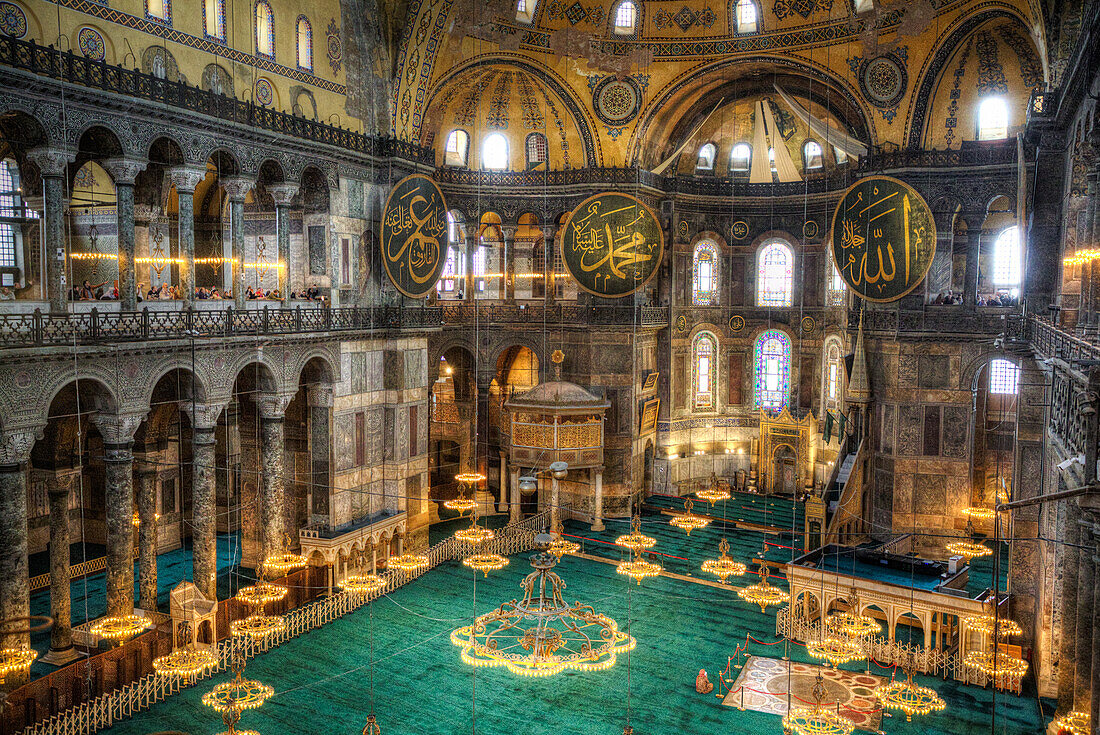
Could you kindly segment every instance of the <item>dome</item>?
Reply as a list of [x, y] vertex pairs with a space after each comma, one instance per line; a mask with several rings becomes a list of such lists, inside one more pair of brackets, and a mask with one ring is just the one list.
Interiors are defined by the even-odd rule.
[[610, 406], [610, 402], [594, 395], [584, 388], [572, 382], [558, 380], [542, 383], [522, 393], [514, 394], [505, 404], [510, 410], [557, 409], [591, 411], [597, 409], [605, 409]]

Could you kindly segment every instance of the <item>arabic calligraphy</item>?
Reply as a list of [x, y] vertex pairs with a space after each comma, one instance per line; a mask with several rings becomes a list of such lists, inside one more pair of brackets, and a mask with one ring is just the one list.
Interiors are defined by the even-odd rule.
[[565, 225], [561, 244], [563, 261], [568, 271], [582, 289], [597, 296], [612, 298], [627, 296], [646, 284], [656, 273], [663, 256], [663, 232], [653, 211], [633, 196], [610, 191], [586, 199], [571, 214]]
[[832, 227], [832, 249], [834, 262], [843, 280], [859, 296], [870, 301], [883, 302], [895, 301], [908, 294], [919, 285], [927, 273], [935, 253], [937, 234], [932, 212], [922, 197], [912, 187], [897, 179], [876, 176], [862, 179], [847, 190], [835, 209]]
[[433, 180], [419, 173], [403, 178], [392, 190], [386, 202], [381, 225], [381, 248], [383, 264], [391, 281], [400, 292], [412, 298], [422, 298], [431, 293], [444, 268], [446, 258], [447, 238], [446, 203], [442, 193]]

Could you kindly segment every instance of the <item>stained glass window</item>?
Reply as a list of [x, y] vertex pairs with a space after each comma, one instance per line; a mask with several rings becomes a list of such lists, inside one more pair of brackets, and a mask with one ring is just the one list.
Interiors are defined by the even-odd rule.
[[757, 281], [758, 306], [790, 307], [792, 300], [793, 253], [782, 241], [772, 241], [761, 249], [758, 256]]
[[266, 0], [257, 0], [255, 12], [256, 49], [258, 54], [273, 59], [275, 55], [275, 37], [273, 11]]
[[755, 406], [772, 411], [778, 411], [788, 404], [790, 388], [791, 342], [783, 332], [776, 330], [769, 330], [762, 333], [755, 342]]
[[303, 15], [298, 17], [297, 26], [297, 63], [299, 68], [305, 70], [312, 71], [313, 67], [313, 59], [312, 32], [311, 25], [306, 17]]
[[842, 387], [841, 348], [839, 339], [834, 336], [826, 340], [824, 349], [823, 400], [826, 408], [836, 408], [840, 402]]
[[226, 36], [225, 0], [204, 0], [203, 6], [204, 20], [204, 29], [205, 35], [209, 38], [225, 42]]
[[717, 255], [714, 243], [704, 240], [698, 243], [694, 250], [692, 282], [692, 304], [699, 306], [712, 306], [718, 304], [718, 288]]
[[700, 332], [696, 337], [693, 343], [693, 364], [692, 379], [694, 400], [693, 404], [696, 409], [706, 409], [713, 408], [715, 404], [714, 396], [717, 344], [717, 338], [710, 332]]
[[637, 11], [635, 4], [632, 0], [623, 0], [618, 6], [615, 13], [614, 29], [617, 34], [629, 34], [633, 33], [635, 26]]
[[992, 281], [995, 286], [1004, 287], [1018, 287], [1022, 278], [1022, 256], [1019, 238], [1019, 229], [1016, 225], [1002, 231], [998, 236], [994, 244], [993, 253]]
[[1018, 391], [1019, 376], [1020, 370], [1016, 364], [1008, 360], [999, 358], [991, 361], [990, 368], [990, 392], [999, 395], [1016, 395]]
[[165, 24], [171, 25], [171, 0], [146, 0], [146, 17], [150, 20]]

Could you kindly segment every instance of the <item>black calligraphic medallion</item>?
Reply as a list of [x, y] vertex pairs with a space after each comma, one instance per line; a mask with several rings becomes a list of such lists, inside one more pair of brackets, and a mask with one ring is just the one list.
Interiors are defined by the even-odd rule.
[[381, 250], [383, 263], [390, 280], [401, 293], [412, 298], [423, 298], [432, 292], [445, 266], [447, 250], [447, 208], [443, 194], [432, 179], [415, 173], [399, 181], [390, 193], [386, 203], [381, 226]]
[[843, 280], [859, 296], [873, 302], [890, 302], [900, 299], [918, 286], [928, 271], [935, 253], [937, 233], [933, 215], [925, 200], [908, 184], [890, 177], [876, 176], [862, 179], [848, 188], [835, 209], [831, 233], [834, 262]]
[[655, 276], [663, 256], [663, 231], [654, 212], [633, 196], [612, 192], [605, 192], [586, 199], [569, 215], [561, 244], [563, 261], [569, 273], [585, 291], [601, 297], [618, 298], [632, 294]]

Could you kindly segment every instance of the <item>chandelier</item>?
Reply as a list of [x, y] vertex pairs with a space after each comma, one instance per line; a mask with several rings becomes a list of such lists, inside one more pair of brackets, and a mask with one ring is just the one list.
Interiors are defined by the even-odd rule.
[[912, 715], [926, 715], [933, 711], [941, 711], [945, 709], [946, 705], [943, 699], [931, 688], [914, 684], [912, 680], [912, 669], [906, 666], [906, 682], [895, 681], [877, 686], [874, 690], [874, 695], [884, 708], [899, 710], [905, 713], [907, 722], [912, 722]]
[[761, 581], [740, 589], [737, 592], [738, 596], [745, 601], [760, 606], [762, 613], [768, 606], [781, 604], [789, 601], [789, 594], [771, 584], [767, 581], [770, 575], [769, 567], [766, 561], [758, 559], [759, 568], [758, 572]]
[[791, 707], [782, 720], [784, 731], [796, 733], [800, 735], [850, 735], [855, 727], [853, 722], [830, 709], [822, 706], [822, 702], [827, 692], [820, 671], [817, 676], [817, 680], [812, 690], [816, 703], [808, 707]]
[[810, 656], [824, 660], [835, 668], [840, 665], [848, 662], [865, 658], [862, 648], [858, 642], [846, 637], [827, 636], [823, 633], [818, 639], [810, 642], [806, 646], [807, 652]]
[[267, 604], [279, 601], [285, 598], [289, 591], [286, 587], [262, 581], [254, 585], [240, 588], [235, 598], [248, 605], [262, 608]]
[[217, 657], [209, 651], [191, 646], [179, 648], [167, 655], [154, 659], [153, 668], [156, 673], [165, 676], [175, 676], [183, 678], [196, 676], [213, 668], [217, 665], [218, 661]]
[[966, 616], [964, 620], [970, 629], [985, 635], [995, 636], [1003, 638], [1022, 635], [1023, 631], [1020, 625], [1012, 620], [995, 616], [987, 613], [982, 615]]
[[700, 499], [709, 502], [712, 507], [716, 502], [729, 500], [731, 496], [729, 492], [720, 488], [718, 484], [717, 477], [712, 473], [709, 487], [695, 493], [696, 497]]
[[661, 565], [651, 562], [645, 560], [640, 557], [640, 552], [634, 551], [633, 560], [620, 562], [617, 566], [617, 573], [625, 575], [640, 585], [643, 579], [655, 577], [659, 576], [662, 571]]
[[453, 630], [451, 643], [461, 648], [461, 657], [465, 663], [479, 667], [505, 666], [513, 674], [534, 677], [550, 676], [568, 669], [592, 671], [607, 669], [614, 665], [618, 654], [631, 650], [635, 645], [635, 639], [619, 630], [614, 620], [579, 602], [569, 607], [562, 596], [563, 581], [552, 569], [558, 562], [547, 550], [553, 539], [549, 534], [540, 534], [535, 538], [536, 553], [530, 557], [533, 571], [519, 584], [524, 593], [523, 600], [504, 603], [496, 610], [476, 618], [473, 624]]
[[630, 533], [625, 535], [619, 536], [616, 540], [616, 545], [626, 548], [632, 551], [636, 551], [653, 547], [656, 543], [656, 539], [642, 534], [640, 530], [641, 522], [640, 515], [635, 515], [632, 521], [632, 529]]
[[0, 680], [8, 675], [22, 669], [28, 669], [37, 657], [37, 652], [29, 648], [6, 648], [0, 650]]
[[427, 556], [412, 554], [404, 554], [390, 558], [386, 565], [407, 574], [411, 574], [426, 568], [430, 565], [430, 561]]
[[261, 572], [273, 576], [281, 576], [307, 565], [307, 560], [303, 555], [290, 553], [290, 536], [286, 535], [283, 542], [283, 549], [281, 553], [271, 555], [264, 559], [261, 566]]
[[285, 620], [282, 616], [256, 613], [230, 623], [230, 631], [232, 636], [249, 636], [255, 640], [259, 640], [276, 633], [284, 631], [286, 627]]
[[269, 698], [275, 694], [273, 688], [258, 681], [243, 679], [243, 664], [241, 668], [235, 668], [235, 676], [233, 680], [218, 685], [202, 696], [202, 703], [220, 713], [227, 728], [226, 734], [246, 735], [252, 731], [237, 730], [235, 726], [240, 720], [243, 711], [260, 707]]
[[481, 553], [466, 557], [462, 560], [462, 564], [476, 571], [483, 572], [487, 578], [489, 571], [496, 571], [501, 569], [509, 564], [509, 560], [505, 557], [499, 554], [491, 553]]
[[826, 620], [827, 625], [836, 631], [852, 638], [861, 638], [874, 635], [881, 631], [881, 625], [871, 616], [848, 611], [828, 616]]
[[563, 536], [563, 527], [559, 519], [554, 529], [555, 538], [548, 548], [548, 552], [556, 557], [560, 561], [563, 555], [573, 554], [579, 551], [581, 546], [574, 542], [566, 540]]
[[1073, 735], [1088, 735], [1089, 731], [1091, 716], [1089, 712], [1077, 711], [1072, 711], [1057, 718], [1053, 721], [1054, 726], [1060, 731], [1067, 731]]
[[339, 585], [343, 590], [353, 594], [365, 595], [366, 594], [371, 594], [380, 590], [386, 585], [386, 580], [379, 575], [371, 573], [365, 574], [355, 574], [347, 576]]
[[730, 576], [743, 576], [747, 570], [745, 564], [734, 560], [728, 555], [729, 542], [723, 537], [719, 544], [720, 555], [718, 559], [709, 559], [704, 561], [701, 567], [702, 571], [717, 576], [724, 584]]
[[476, 522], [476, 515], [474, 515], [470, 528], [461, 529], [454, 534], [454, 537], [457, 541], [474, 545], [478, 545], [492, 540], [496, 537], [494, 533], [490, 528], [478, 526]]
[[463, 493], [460, 497], [455, 499], [444, 501], [443, 505], [448, 509], [458, 512], [460, 517], [468, 512], [474, 511], [477, 506], [476, 501], [469, 498]]
[[996, 516], [996, 512], [994, 509], [986, 507], [973, 506], [962, 509], [962, 513], [971, 519], [980, 520], [991, 520]]
[[972, 520], [968, 519], [966, 530], [967, 540], [963, 541], [953, 542], [946, 545], [947, 551], [952, 554], [962, 556], [968, 563], [974, 558], [984, 557], [993, 553], [993, 550], [983, 544], [971, 540], [974, 535]]
[[90, 627], [89, 631], [92, 635], [118, 642], [124, 641], [155, 626], [154, 623], [145, 615], [126, 615], [105, 617], [97, 621]]
[[1014, 678], [1023, 676], [1027, 672], [1028, 664], [1024, 659], [1015, 657], [1000, 651], [988, 650], [990, 651], [970, 651], [963, 660], [966, 666], [991, 677], [996, 681], [1005, 678]]
[[691, 531], [705, 527], [710, 524], [710, 519], [702, 516], [692, 514], [693, 504], [692, 500], [686, 500], [684, 504], [685, 513], [681, 514], [675, 515], [670, 519], [670, 524], [683, 530], [690, 536]]

